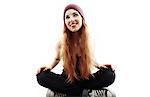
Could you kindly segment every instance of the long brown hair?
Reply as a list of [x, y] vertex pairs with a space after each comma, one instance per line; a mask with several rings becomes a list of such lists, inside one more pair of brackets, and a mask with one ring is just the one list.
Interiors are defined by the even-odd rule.
[[[79, 68], [81, 77], [83, 79], [89, 79], [90, 74], [91, 72], [91, 70], [92, 60], [93, 62], [91, 50], [89, 43], [89, 39], [87, 26], [84, 19], [83, 20], [82, 26], [78, 32], [74, 32], [77, 33], [79, 33], [78, 40], [79, 38], [80, 42], [78, 46], [80, 49], [80, 53], [81, 55]], [[73, 82], [76, 78], [77, 80], [81, 79], [77, 75], [75, 71], [76, 59], [76, 55], [74, 51], [75, 50], [74, 45], [74, 43], [76, 39], [72, 38], [72, 34], [71, 33], [67, 28], [65, 24], [64, 25], [64, 31], [63, 36], [64, 34], [63, 46], [63, 50], [62, 50], [64, 65], [64, 69], [68, 77], [68, 81], [71, 82]]]

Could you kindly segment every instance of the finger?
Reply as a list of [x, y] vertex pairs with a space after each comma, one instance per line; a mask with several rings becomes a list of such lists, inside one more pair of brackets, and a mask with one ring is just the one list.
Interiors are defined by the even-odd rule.
[[105, 64], [104, 66], [109, 67], [107, 68], [112, 68], [111, 64]]
[[108, 67], [104, 65], [100, 67], [107, 68], [108, 68]]
[[45, 71], [48, 69], [48, 68], [47, 67], [42, 70]]
[[105, 65], [113, 71], [115, 71], [114, 67], [110, 64], [107, 64]]
[[38, 69], [37, 73], [39, 73], [43, 71], [46, 67], [42, 67]]

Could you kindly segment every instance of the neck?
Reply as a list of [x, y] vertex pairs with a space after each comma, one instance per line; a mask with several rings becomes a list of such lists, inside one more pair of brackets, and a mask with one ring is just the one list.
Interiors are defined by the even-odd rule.
[[80, 36], [80, 32], [73, 32], [71, 33], [73, 40], [79, 40]]

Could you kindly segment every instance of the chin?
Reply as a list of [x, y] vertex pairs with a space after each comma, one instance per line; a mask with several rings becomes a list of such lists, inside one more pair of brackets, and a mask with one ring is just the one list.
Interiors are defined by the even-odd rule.
[[69, 30], [74, 33], [78, 31], [79, 30]]

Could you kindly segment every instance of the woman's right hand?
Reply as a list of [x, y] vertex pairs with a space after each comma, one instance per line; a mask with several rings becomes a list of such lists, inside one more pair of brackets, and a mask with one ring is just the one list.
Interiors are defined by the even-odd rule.
[[41, 67], [37, 70], [37, 74], [42, 73], [40, 72], [45, 71], [49, 69], [50, 69], [50, 68], [43, 66], [45, 67]]

